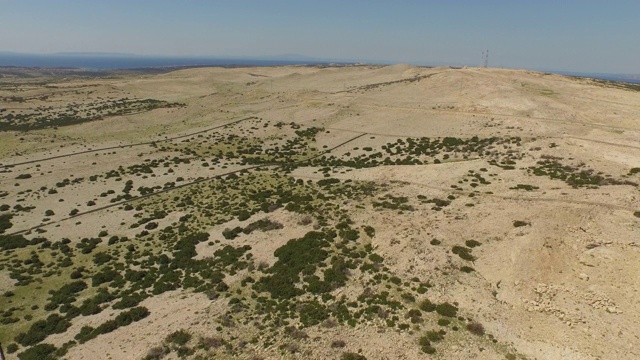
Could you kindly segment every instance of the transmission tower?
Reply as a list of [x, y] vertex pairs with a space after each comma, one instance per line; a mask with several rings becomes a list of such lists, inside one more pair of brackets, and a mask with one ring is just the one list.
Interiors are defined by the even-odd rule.
[[488, 66], [489, 50], [485, 50], [487, 51], [482, 51], [482, 61], [481, 63], [483, 67], [487, 68]]

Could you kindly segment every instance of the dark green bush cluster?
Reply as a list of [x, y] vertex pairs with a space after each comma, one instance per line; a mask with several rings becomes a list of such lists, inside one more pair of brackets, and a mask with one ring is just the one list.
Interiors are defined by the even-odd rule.
[[438, 198], [428, 199], [426, 197], [422, 198], [419, 195], [419, 199], [420, 199], [422, 203], [430, 203], [435, 205], [432, 208], [432, 210], [440, 211], [443, 208], [451, 204], [451, 201], [447, 200], [439, 199]]
[[375, 201], [372, 203], [375, 208], [380, 207], [380, 208], [396, 210], [409, 211], [413, 211], [414, 207], [406, 203], [409, 201], [407, 197], [395, 197], [391, 194], [387, 194], [378, 200], [382, 200], [379, 202]]
[[136, 228], [140, 226], [148, 223], [152, 221], [157, 220], [164, 219], [167, 215], [168, 214], [164, 211], [158, 210], [159, 211], [154, 211], [151, 215], [142, 218], [135, 223], [131, 225], [131, 228]]
[[316, 266], [328, 257], [328, 252], [324, 249], [329, 246], [329, 240], [333, 238], [323, 232], [317, 232], [313, 231], [308, 233], [302, 238], [289, 240], [286, 244], [275, 251], [274, 254], [279, 260], [268, 270], [268, 275], [260, 279], [254, 286], [256, 290], [269, 292], [273, 298], [288, 299], [302, 294], [302, 290], [295, 286], [300, 280], [300, 273], [308, 266]]
[[124, 309], [133, 307], [138, 305], [144, 298], [144, 297], [139, 294], [133, 293], [135, 294], [124, 296], [117, 302], [112, 305], [113, 310], [114, 309]]
[[113, 331], [120, 327], [126, 326], [134, 322], [140, 321], [145, 318], [150, 314], [147, 308], [143, 307], [136, 307], [118, 314], [115, 319], [107, 321], [101, 324], [96, 328], [89, 326], [84, 326], [75, 337], [81, 344], [92, 339], [101, 334], [105, 334]]
[[61, 333], [65, 332], [72, 324], [66, 319], [56, 314], [52, 314], [44, 320], [40, 320], [33, 323], [27, 332], [19, 334], [15, 337], [15, 341], [23, 346], [29, 346], [34, 345], [44, 340], [48, 336], [52, 334]]
[[284, 227], [281, 223], [265, 218], [251, 223], [245, 227], [242, 231], [245, 234], [249, 234], [256, 230], [264, 232], [269, 231], [281, 229]]
[[433, 354], [437, 351], [436, 350], [432, 345], [430, 340], [428, 336], [424, 336], [420, 337], [418, 342], [422, 351], [425, 353], [429, 354]]
[[460, 266], [460, 271], [467, 273], [470, 273], [475, 271], [476, 270], [472, 267], [466, 266], [462, 266], [461, 268]]
[[103, 252], [99, 252], [93, 256], [93, 263], [99, 266], [107, 263], [111, 261], [113, 258], [112, 256], [108, 254]]
[[21, 235], [0, 235], [0, 249], [4, 250], [8, 250], [27, 247], [32, 243]]
[[457, 307], [447, 302], [440, 304], [437, 305], [435, 309], [437, 313], [443, 316], [450, 317], [456, 317], [458, 309]]
[[299, 304], [299, 314], [301, 323], [305, 326], [311, 326], [319, 324], [323, 321], [329, 318], [329, 310], [323, 305], [315, 300], [310, 301]]
[[88, 254], [92, 252], [97, 246], [99, 244], [103, 241], [99, 238], [83, 238], [76, 246], [76, 248], [80, 249], [82, 254]]
[[0, 217], [0, 234], [3, 234], [6, 230], [10, 228], [14, 225], [10, 222], [13, 216], [13, 214], [9, 213], [7, 214], [1, 214]]
[[54, 360], [59, 358], [59, 350], [54, 345], [48, 344], [40, 344], [33, 346], [18, 354], [18, 358], [21, 360]]
[[182, 239], [178, 241], [174, 247], [174, 260], [177, 265], [183, 264], [197, 254], [195, 247], [198, 243], [203, 242], [208, 240], [210, 234], [203, 232], [199, 232], [197, 233], [189, 234]]
[[74, 302], [78, 293], [86, 289], [88, 285], [83, 281], [79, 280], [63, 285], [57, 290], [50, 290], [49, 293], [52, 296], [49, 298], [49, 302], [45, 306], [45, 310], [50, 311], [57, 309], [59, 305], [64, 304], [70, 304]]
[[591, 169], [585, 169], [583, 163], [576, 167], [562, 164], [558, 161], [562, 159], [548, 156], [537, 162], [536, 166], [532, 166], [527, 171], [537, 176], [546, 176], [552, 179], [557, 179], [565, 181], [569, 185], [575, 188], [583, 187], [594, 188], [605, 185], [631, 185], [636, 186], [638, 184], [628, 181], [617, 180], [611, 177], [603, 176], [602, 173], [597, 173]]
[[539, 188], [540, 187], [526, 184], [518, 184], [514, 187], [510, 187], [510, 189], [518, 190], [522, 190], [531, 191], [539, 189]]
[[483, 325], [477, 322], [471, 322], [466, 325], [467, 330], [473, 334], [480, 336], [484, 335], [485, 331]]
[[245, 268], [248, 264], [245, 262], [240, 261], [240, 259], [247, 251], [251, 250], [251, 246], [245, 245], [241, 247], [235, 248], [231, 246], [227, 245], [222, 248], [215, 251], [214, 254], [216, 257], [216, 263], [220, 264], [224, 267], [229, 266], [233, 266], [233, 269], [240, 269]]
[[27, 131], [55, 127], [72, 125], [91, 121], [100, 120], [106, 117], [111, 116], [122, 115], [143, 112], [158, 108], [170, 108], [184, 106], [184, 104], [174, 103], [152, 99], [120, 99], [118, 100], [108, 100], [96, 101], [88, 104], [89, 108], [86, 116], [81, 116], [76, 107], [70, 106], [58, 108], [54, 114], [37, 112], [31, 113], [20, 113], [16, 114], [10, 113], [0, 115], [0, 131]]
[[340, 182], [340, 180], [335, 178], [328, 178], [326, 179], [322, 179], [317, 181], [318, 186], [323, 187], [329, 186], [330, 185], [339, 184]]
[[467, 240], [466, 242], [465, 240], [465, 245], [470, 248], [474, 248], [481, 245], [481, 243], [475, 240]]
[[513, 226], [516, 227], [520, 227], [527, 226], [531, 225], [530, 222], [519, 220], [514, 220], [513, 222]]
[[94, 287], [98, 286], [102, 284], [109, 283], [116, 281], [122, 282], [123, 278], [119, 271], [113, 268], [113, 266], [109, 265], [102, 268], [99, 272], [95, 273], [92, 277], [92, 286]]
[[375, 229], [371, 226], [365, 226], [363, 229], [366, 234], [370, 237], [374, 237], [375, 235]]
[[367, 360], [367, 358], [363, 355], [356, 353], [350, 352], [346, 352], [344, 353], [343, 353], [340, 359], [341, 360]]
[[227, 228], [223, 230], [222, 234], [225, 239], [230, 240], [235, 239], [241, 232], [242, 234], [243, 228], [241, 227], [236, 227], [232, 229]]
[[429, 299], [424, 299], [421, 303], [420, 301], [419, 308], [422, 310], [428, 312], [432, 312], [436, 310], [436, 304], [432, 303]]
[[325, 130], [323, 129], [325, 128], [315, 127], [311, 127], [303, 130], [296, 130], [295, 133], [297, 136], [306, 138], [310, 139], [314, 139], [317, 134]]
[[457, 255], [462, 259], [468, 261], [475, 261], [476, 257], [471, 254], [472, 250], [472, 249], [465, 247], [456, 245], [452, 247], [452, 252]]
[[186, 344], [191, 340], [192, 336], [190, 333], [184, 330], [178, 330], [168, 335], [165, 339], [166, 342], [171, 343], [182, 346]]

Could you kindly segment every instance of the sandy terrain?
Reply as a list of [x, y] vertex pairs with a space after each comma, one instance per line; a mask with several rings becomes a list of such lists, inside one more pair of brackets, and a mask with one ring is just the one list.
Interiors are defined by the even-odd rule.
[[[113, 257], [124, 259], [125, 248], [106, 245], [110, 236], [128, 237], [137, 248], [135, 270], [144, 267], [144, 250], [171, 255], [174, 248], [159, 236], [161, 229], [186, 225], [210, 235], [207, 241], [197, 244], [195, 260], [216, 259], [215, 252], [227, 245], [251, 247], [250, 267], [233, 270], [224, 277], [229, 292], [213, 300], [203, 293], [181, 288], [150, 297], [139, 303], [150, 311], [149, 317], [69, 348], [64, 359], [143, 359], [152, 347], [168, 346], [167, 335], [183, 328], [191, 333], [189, 358], [258, 358], [338, 359], [346, 350], [373, 359], [640, 359], [640, 265], [640, 168], [640, 126], [640, 91], [588, 80], [522, 70], [427, 68], [398, 65], [339, 67], [198, 68], [137, 77], [49, 80], [50, 87], [0, 83], [0, 109], [31, 109], [114, 98], [155, 99], [184, 105], [116, 116], [74, 125], [33, 130], [0, 132], [0, 203], [10, 206], [0, 214], [14, 214], [5, 234], [20, 234], [29, 239], [43, 235], [53, 243], [67, 237], [73, 247], [84, 238], [103, 238], [96, 251], [120, 250]], [[328, 199], [309, 201], [319, 208], [333, 202], [352, 219], [354, 228], [375, 227], [375, 236], [360, 235], [358, 246], [370, 245], [384, 260], [384, 266], [404, 283], [415, 277], [432, 284], [426, 294], [433, 303], [454, 302], [459, 309], [458, 331], [445, 324], [447, 334], [430, 356], [417, 343], [422, 332], [439, 328], [435, 313], [425, 314], [426, 324], [399, 329], [386, 326], [383, 317], [332, 326], [313, 325], [303, 328], [308, 337], [290, 337], [281, 332], [274, 338], [256, 326], [262, 318], [240, 311], [234, 327], [219, 327], [235, 296], [254, 306], [253, 289], [242, 280], [259, 273], [252, 267], [276, 265], [275, 250], [319, 227], [319, 219], [281, 206], [267, 214], [253, 213], [245, 220], [231, 214], [235, 196], [249, 212], [253, 203], [245, 197], [256, 189], [271, 190], [288, 181], [311, 185], [328, 178], [377, 185], [377, 194], [350, 200], [343, 194], [330, 193]], [[8, 276], [15, 259], [29, 259], [32, 247], [3, 251], [0, 261], [0, 291], [17, 293], [0, 299], [0, 310], [25, 304], [10, 316], [33, 318], [2, 326], [0, 337], [4, 348], [33, 322], [51, 314], [43, 309], [49, 291], [59, 288], [79, 264], [88, 267], [87, 284], [96, 270], [92, 255], [75, 255], [73, 267], [58, 269], [38, 285], [19, 286]], [[345, 161], [379, 152], [393, 161], [406, 155], [385, 153], [397, 140], [446, 137], [520, 139], [494, 143], [482, 153], [473, 150], [414, 155], [421, 165], [378, 164], [370, 167], [302, 163], [289, 174], [274, 166], [322, 155]], [[617, 181], [617, 185], [576, 186], [552, 176], [533, 175], [544, 159], [554, 159], [578, 175], [580, 169]], [[95, 327], [123, 311], [108, 307], [98, 314], [73, 318], [67, 331], [47, 337], [44, 342], [60, 347], [87, 325]], [[249, 145], [283, 149], [291, 138], [306, 140], [294, 157], [252, 164], [243, 152]], [[353, 269], [346, 285], [330, 292], [336, 299], [343, 295], [352, 300], [371, 286], [369, 273]], [[225, 240], [223, 230], [246, 226], [263, 218], [283, 224], [281, 229], [240, 234], [236, 240]], [[411, 210], [399, 211], [374, 205], [385, 196], [406, 197]], [[482, 243], [473, 249], [474, 261], [465, 261], [452, 252], [453, 246], [464, 246], [469, 239]], [[197, 348], [199, 338], [223, 337], [232, 347]], [[229, 173], [245, 168], [257, 183], [222, 181]], [[145, 235], [142, 219], [160, 208], [167, 211]], [[471, 319], [482, 324], [486, 333], [479, 337], [463, 328]], [[425, 199], [449, 199], [450, 203], [437, 209]], [[295, 131], [315, 128], [322, 129], [307, 139]], [[59, 254], [42, 253], [41, 260], [55, 262]], [[7, 101], [9, 95], [29, 98], [19, 103]], [[163, 358], [179, 358], [176, 347]], [[513, 169], [503, 167], [507, 158], [514, 160]], [[469, 273], [458, 270], [465, 264], [474, 269]], [[345, 341], [345, 347], [331, 346], [335, 340]], [[77, 304], [95, 294], [93, 287]], [[403, 312], [416, 305], [408, 301]], [[488, 180], [477, 182], [474, 173]], [[517, 185], [532, 185], [528, 192]]]

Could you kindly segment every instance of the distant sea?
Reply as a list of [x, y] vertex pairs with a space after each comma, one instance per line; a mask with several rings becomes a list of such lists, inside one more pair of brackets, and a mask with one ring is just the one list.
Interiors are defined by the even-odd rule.
[[562, 75], [591, 78], [603, 80], [640, 84], [640, 75], [613, 74], [589, 73], [572, 72], [558, 71], [551, 71], [549, 72]]
[[320, 64], [327, 64], [330, 62], [301, 59], [278, 59], [268, 60], [245, 58], [218, 58], [196, 57], [163, 57], [104, 55], [45, 55], [6, 53], [0, 52], [0, 66], [55, 68], [79, 68], [95, 70], [137, 69], [146, 68], [169, 67], [227, 66], [268, 66], [291, 65]]

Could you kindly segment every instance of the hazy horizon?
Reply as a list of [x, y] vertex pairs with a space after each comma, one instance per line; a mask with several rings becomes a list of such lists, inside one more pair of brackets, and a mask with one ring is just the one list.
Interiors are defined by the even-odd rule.
[[609, 4], [593, 0], [584, 1], [570, 0], [559, 3], [548, 0], [526, 3], [495, 0], [480, 2], [462, 0], [443, 3], [434, 1], [407, 1], [400, 4], [382, 1], [305, 1], [291, 2], [283, 1], [191, 2], [155, 1], [151, 7], [148, 3], [117, 0], [106, 2], [91, 0], [80, 2], [65, 0], [53, 2], [32, 0], [16, 1], [0, 0], [0, 51], [32, 54], [79, 53], [110, 53], [165, 57], [252, 58], [269, 58], [289, 54], [312, 58], [423, 65], [442, 64], [478, 66], [482, 64], [481, 52], [489, 49], [489, 66], [592, 73], [640, 74], [640, 41], [637, 15], [640, 11], [640, 2], [622, 0]]

